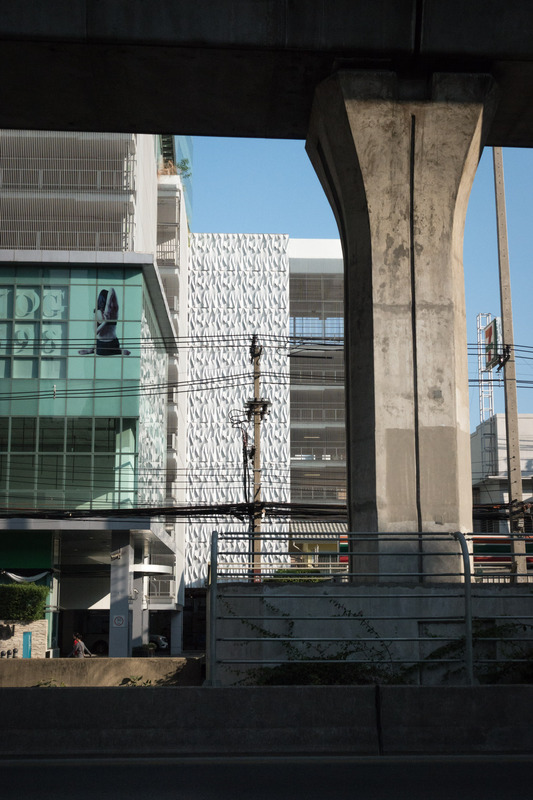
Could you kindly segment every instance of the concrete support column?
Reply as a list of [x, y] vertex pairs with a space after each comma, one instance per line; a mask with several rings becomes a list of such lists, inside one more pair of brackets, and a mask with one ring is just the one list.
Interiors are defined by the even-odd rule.
[[135, 575], [133, 582], [132, 621], [132, 632], [131, 639], [132, 647], [139, 647], [148, 642], [149, 636], [149, 612], [145, 598], [146, 590], [146, 578], [142, 575]]
[[430, 83], [404, 82], [394, 73], [340, 72], [320, 85], [316, 93], [306, 148], [335, 213], [343, 245], [345, 268], [345, 324], [349, 523], [351, 531], [470, 531], [472, 525], [466, 328], [462, 258], [463, 234], [468, 198], [481, 152], [492, 85], [490, 77], [469, 75], [434, 75]]
[[183, 610], [170, 612], [170, 656], [178, 656], [182, 654], [183, 650]]
[[127, 657], [131, 655], [131, 643], [129, 609], [130, 581], [130, 570], [133, 563], [133, 547], [130, 541], [130, 531], [113, 531], [111, 538], [111, 563], [109, 641], [109, 657]]

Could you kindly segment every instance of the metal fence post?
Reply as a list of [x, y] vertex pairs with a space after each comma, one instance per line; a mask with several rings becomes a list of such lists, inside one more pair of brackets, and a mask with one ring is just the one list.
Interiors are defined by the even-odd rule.
[[474, 685], [473, 654], [472, 606], [471, 581], [470, 556], [466, 539], [460, 531], [451, 533], [460, 544], [463, 559], [464, 571], [464, 589], [465, 611], [465, 662], [467, 674], [467, 680], [469, 685]]
[[211, 686], [216, 686], [216, 644], [217, 640], [216, 635], [217, 595], [218, 588], [217, 581], [218, 536], [218, 531], [212, 531], [211, 542], [210, 576], [209, 585], [209, 635], [208, 640], [206, 685]]

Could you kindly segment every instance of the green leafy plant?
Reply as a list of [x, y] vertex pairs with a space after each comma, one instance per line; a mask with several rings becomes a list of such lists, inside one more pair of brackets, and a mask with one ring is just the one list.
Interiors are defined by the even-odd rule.
[[44, 618], [46, 605], [49, 594], [49, 588], [31, 583], [15, 584], [0, 584], [0, 619], [22, 621], [28, 622]]
[[[53, 679], [39, 681], [36, 685], [36, 687], [41, 688], [57, 688], [58, 684], [56, 679], [52, 678]], [[58, 685], [61, 687], [65, 687], [65, 683], [63, 681]]]
[[[393, 662], [390, 647], [361, 612], [353, 612], [332, 597], [328, 600], [336, 609], [331, 618], [352, 617], [364, 635], [364, 639], [353, 638], [339, 641], [336, 645], [327, 642], [293, 641], [295, 623], [287, 612], [282, 612], [272, 603], [262, 597], [261, 602], [270, 614], [279, 616], [280, 620], [285, 620], [287, 630], [283, 634], [264, 627], [253, 620], [240, 618], [241, 622], [256, 635], [266, 639], [279, 639], [286, 661], [273, 667], [260, 667], [249, 670], [246, 676], [238, 682], [242, 685], [337, 685], [394, 684], [407, 682], [409, 670], [397, 667]], [[225, 599], [224, 604], [230, 615], [239, 618]], [[365, 641], [371, 637], [376, 641]]]
[[191, 177], [191, 173], [189, 159], [184, 158], [175, 163], [171, 160], [165, 161], [163, 167], [159, 171], [159, 175], [179, 175], [183, 179], [187, 179]]
[[144, 681], [142, 681], [142, 676], [130, 676], [123, 679], [120, 685], [128, 687], [146, 687], [152, 685], [151, 679], [147, 679]]
[[[533, 625], [510, 621], [500, 624], [477, 620], [473, 620], [473, 631], [474, 669], [475, 677], [480, 684], [506, 684], [533, 683], [533, 640], [519, 640], [520, 634], [531, 632]], [[457, 659], [460, 663], [456, 666], [449, 666], [445, 674], [446, 679], [454, 678], [463, 671], [466, 645], [464, 636], [454, 641], [436, 648], [425, 659], [423, 663], [424, 668], [435, 669], [442, 667], [442, 659]], [[495, 646], [495, 652], [491, 658], [481, 659], [481, 648], [485, 648]]]

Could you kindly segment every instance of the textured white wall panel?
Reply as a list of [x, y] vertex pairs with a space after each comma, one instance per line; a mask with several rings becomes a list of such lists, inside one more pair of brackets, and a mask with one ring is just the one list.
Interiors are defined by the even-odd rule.
[[[188, 454], [189, 458], [188, 504], [213, 504], [244, 501], [242, 442], [240, 430], [231, 427], [230, 412], [235, 409], [244, 410], [246, 401], [253, 398], [253, 372], [249, 351], [254, 332], [263, 348], [261, 360], [261, 395], [272, 402], [270, 416], [262, 423], [261, 438], [262, 468], [262, 500], [289, 502], [290, 437], [289, 422], [289, 362], [286, 345], [289, 332], [289, 262], [287, 254], [288, 237], [283, 235], [192, 234], [189, 273], [189, 310], [190, 332], [195, 344], [189, 353], [189, 381], [209, 381], [202, 390], [189, 392]], [[211, 530], [246, 530], [246, 526], [233, 519], [220, 519], [209, 522], [190, 523], [188, 528], [186, 582], [190, 586], [201, 586], [206, 579]], [[269, 542], [266, 538], [262, 543], [268, 559], [277, 559], [276, 553], [286, 552], [285, 542]], [[263, 531], [287, 532], [289, 528], [264, 522]], [[250, 444], [254, 431], [249, 426]]]

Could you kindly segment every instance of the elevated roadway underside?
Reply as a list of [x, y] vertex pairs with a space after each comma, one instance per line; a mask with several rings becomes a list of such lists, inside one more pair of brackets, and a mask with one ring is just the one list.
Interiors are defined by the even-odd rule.
[[486, 73], [493, 75], [499, 88], [499, 101], [486, 144], [506, 146], [532, 146], [533, 138], [533, 7], [530, 0], [277, 0], [131, 0], [49, 0], [44, 4], [30, 4], [32, 13], [22, 13], [20, 5], [8, 0], [0, 0], [0, 67], [3, 78], [0, 93], [0, 127], [88, 131], [167, 132], [200, 135], [305, 139], [316, 85], [340, 69], [397, 71], [403, 78], [399, 88], [407, 100], [429, 100], [430, 75], [435, 72]]

